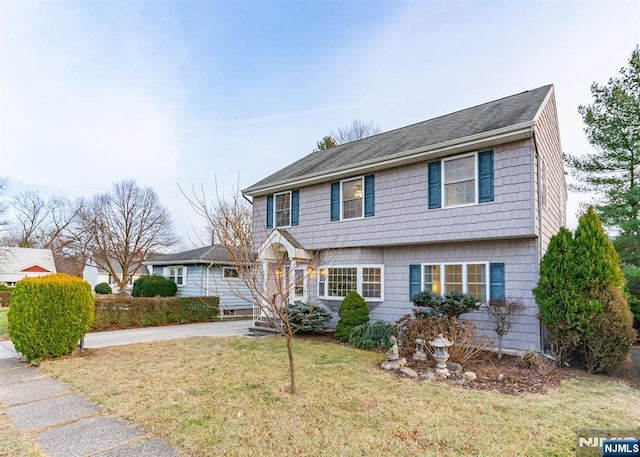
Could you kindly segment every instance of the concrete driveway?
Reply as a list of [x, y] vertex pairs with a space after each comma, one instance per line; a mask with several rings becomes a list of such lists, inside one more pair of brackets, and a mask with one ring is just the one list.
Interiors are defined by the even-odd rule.
[[[247, 334], [252, 321], [248, 320], [232, 321], [225, 321], [157, 327], [131, 329], [88, 333], [85, 337], [85, 348], [97, 348], [155, 341], [176, 339], [200, 336], [239, 336]], [[0, 359], [13, 357], [17, 356], [11, 341], [0, 341]]]

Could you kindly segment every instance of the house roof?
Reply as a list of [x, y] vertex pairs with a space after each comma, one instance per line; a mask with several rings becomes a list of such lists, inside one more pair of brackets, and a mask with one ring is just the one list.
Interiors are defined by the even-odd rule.
[[40, 273], [55, 273], [56, 271], [53, 255], [51, 249], [42, 249], [11, 247], [0, 247], [0, 273], [8, 274], [33, 272]]
[[324, 150], [314, 152], [245, 189], [242, 193], [253, 196], [263, 195], [289, 183], [294, 183], [306, 180], [310, 183], [315, 182], [312, 178], [332, 177], [339, 172], [400, 158], [435, 150], [439, 147], [464, 143], [476, 138], [499, 135], [512, 130], [531, 127], [541, 106], [553, 89], [552, 84], [541, 87], [404, 127]]
[[221, 264], [230, 264], [234, 263], [232, 257], [224, 246], [218, 245], [212, 245], [182, 252], [161, 256], [155, 259], [143, 262], [148, 265], [161, 265], [184, 264], [208, 264], [212, 263]]

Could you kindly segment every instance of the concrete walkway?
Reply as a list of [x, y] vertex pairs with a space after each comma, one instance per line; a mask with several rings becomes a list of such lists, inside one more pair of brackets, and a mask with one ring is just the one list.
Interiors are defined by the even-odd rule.
[[[104, 414], [97, 405], [89, 402], [59, 381], [40, 369], [25, 363], [15, 351], [10, 341], [0, 341], [0, 404], [18, 429], [35, 432], [37, 445], [47, 455], [53, 457], [85, 456], [100, 457], [166, 457], [177, 456], [175, 450], [142, 429], [128, 424], [121, 420]], [[246, 334], [251, 321], [229, 321], [222, 322], [92, 333], [85, 335], [85, 348], [95, 348], [198, 336], [230, 336]], [[0, 442], [0, 455], [2, 450]]]

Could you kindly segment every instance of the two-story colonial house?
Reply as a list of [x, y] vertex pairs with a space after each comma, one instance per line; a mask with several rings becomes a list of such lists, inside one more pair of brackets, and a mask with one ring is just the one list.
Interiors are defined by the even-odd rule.
[[[412, 311], [411, 295], [423, 289], [443, 293], [454, 289], [471, 294], [484, 303], [492, 298], [512, 297], [522, 299], [526, 306], [504, 341], [505, 348], [521, 350], [541, 350], [542, 334], [532, 293], [538, 277], [538, 265], [551, 237], [566, 223], [566, 187], [553, 85], [552, 84], [322, 151], [312, 153], [242, 191], [253, 200], [253, 236], [262, 263], [284, 258], [291, 276], [292, 298], [325, 304], [337, 316], [338, 306], [349, 291], [356, 290], [366, 299], [372, 320], [394, 321]], [[493, 337], [492, 326], [483, 310], [466, 316]]]

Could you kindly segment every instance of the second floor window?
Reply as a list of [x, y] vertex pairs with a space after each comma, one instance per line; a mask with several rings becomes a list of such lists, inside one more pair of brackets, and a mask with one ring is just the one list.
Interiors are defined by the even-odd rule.
[[444, 173], [444, 190], [446, 206], [454, 206], [468, 204], [472, 204], [476, 202], [476, 188], [475, 155], [474, 155], [443, 161]]
[[287, 227], [291, 225], [291, 195], [290, 191], [285, 193], [277, 194], [275, 196], [275, 227]]
[[342, 182], [342, 219], [360, 218], [363, 217], [363, 177]]

